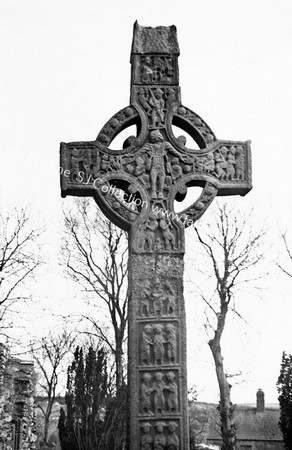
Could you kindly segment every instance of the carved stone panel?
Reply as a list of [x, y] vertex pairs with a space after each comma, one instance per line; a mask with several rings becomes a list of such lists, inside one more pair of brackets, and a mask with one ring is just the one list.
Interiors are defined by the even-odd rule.
[[144, 280], [143, 287], [140, 291], [139, 301], [137, 306], [138, 308], [138, 317], [142, 318], [171, 317], [178, 316], [178, 287], [175, 278], [164, 280], [160, 277]]
[[179, 326], [177, 321], [170, 322], [165, 321], [161, 322], [152, 322], [148, 323], [142, 322], [139, 323], [139, 364], [144, 367], [151, 366], [165, 366], [177, 364], [179, 363]]
[[146, 421], [140, 421], [140, 450], [177, 450], [181, 449], [180, 430], [180, 422], [177, 420], [148, 420]]
[[160, 370], [156, 371], [140, 371], [140, 414], [144, 415], [167, 414], [176, 414], [180, 412], [179, 399], [179, 383], [178, 385], [179, 374], [178, 370], [172, 370], [168, 371], [164, 370]]

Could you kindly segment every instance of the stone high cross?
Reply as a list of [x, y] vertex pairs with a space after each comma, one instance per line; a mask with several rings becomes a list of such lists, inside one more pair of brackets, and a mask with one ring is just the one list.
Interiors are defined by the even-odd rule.
[[[186, 330], [183, 283], [184, 229], [202, 216], [216, 195], [245, 195], [251, 188], [251, 161], [249, 141], [241, 142], [217, 140], [213, 132], [203, 119], [181, 103], [178, 66], [179, 49], [175, 26], [154, 28], [141, 26], [135, 22], [131, 58], [131, 90], [130, 105], [115, 114], [104, 126], [94, 141], [61, 143], [61, 195], [92, 196], [107, 218], [129, 233], [129, 317], [128, 378], [130, 397], [130, 450], [151, 450], [162, 449], [189, 450], [186, 357]], [[174, 200], [183, 201], [190, 186], [198, 186], [202, 188], [201, 194], [191, 206], [178, 213], [174, 213]], [[121, 150], [108, 149], [112, 141], [123, 129], [136, 124], [138, 136], [128, 136]], [[171, 125], [179, 127], [190, 135], [198, 145], [199, 149], [188, 148], [185, 136], [175, 137]]]

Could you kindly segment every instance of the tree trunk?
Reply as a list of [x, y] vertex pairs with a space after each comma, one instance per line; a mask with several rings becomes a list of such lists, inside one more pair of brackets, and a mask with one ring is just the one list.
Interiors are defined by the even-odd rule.
[[224, 369], [223, 359], [222, 354], [220, 343], [220, 337], [216, 331], [214, 339], [209, 341], [209, 344], [213, 357], [215, 363], [217, 379], [219, 387], [220, 395], [220, 401], [218, 409], [220, 414], [221, 424], [221, 434], [223, 443], [222, 450], [236, 450], [236, 435], [233, 415], [234, 407], [231, 401], [230, 396], [230, 386], [227, 379]]
[[122, 387], [123, 383], [123, 363], [122, 365], [123, 359], [123, 354], [122, 343], [121, 339], [117, 339], [119, 340], [116, 340], [115, 362], [116, 370], [116, 389], [117, 391]]

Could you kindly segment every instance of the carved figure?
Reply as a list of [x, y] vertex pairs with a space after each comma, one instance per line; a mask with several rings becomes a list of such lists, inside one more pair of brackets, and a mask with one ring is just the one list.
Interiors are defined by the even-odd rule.
[[142, 332], [140, 346], [140, 353], [141, 361], [143, 365], [148, 365], [150, 362], [151, 350], [152, 344], [153, 346], [152, 337], [152, 326], [148, 324], [144, 326], [144, 328]]
[[179, 163], [179, 159], [178, 157], [174, 157], [171, 162], [171, 170], [172, 178], [174, 182], [182, 176], [182, 169]]
[[154, 57], [154, 70], [155, 78], [154, 76], [155, 82], [161, 82], [164, 75], [164, 58], [162, 57]]
[[161, 286], [161, 282], [157, 279], [153, 288], [152, 294], [152, 298], [153, 304], [154, 313], [156, 316], [160, 316], [162, 312], [162, 308], [163, 304], [162, 305], [163, 300], [163, 296], [164, 294], [163, 290]]
[[170, 228], [174, 228], [173, 227], [168, 217], [167, 217], [162, 212], [160, 222], [159, 224], [162, 231], [162, 233], [165, 245], [165, 249], [169, 251], [172, 250], [178, 250], [177, 246], [176, 245], [176, 241], [175, 237], [171, 231]]
[[91, 174], [93, 160], [92, 162], [92, 152], [91, 148], [87, 148], [86, 147], [85, 152], [83, 159], [83, 165], [86, 177], [87, 180]]
[[236, 168], [235, 166], [236, 178], [239, 180], [244, 180], [244, 174], [245, 170], [244, 161], [244, 151], [242, 146], [238, 146], [237, 148], [236, 146]]
[[155, 241], [155, 245], [154, 250], [160, 252], [164, 250], [164, 246], [162, 241], [158, 236]]
[[163, 95], [164, 93], [162, 89], [158, 88], [153, 92], [150, 88], [149, 90], [150, 94], [149, 103], [152, 107], [151, 115], [152, 125], [153, 127], [157, 127], [161, 126], [164, 122], [164, 113], [165, 103], [163, 99]]
[[158, 421], [155, 426], [156, 430], [156, 434], [154, 438], [154, 450], [165, 450], [166, 448], [166, 436], [162, 433], [164, 433], [164, 427], [166, 426], [166, 422]]
[[[149, 138], [150, 143], [146, 144], [142, 149], [147, 151], [149, 155], [149, 159], [147, 162], [147, 170], [150, 170], [151, 195], [153, 199], [157, 198], [162, 199], [166, 173], [171, 174], [171, 167], [167, 157], [167, 151], [173, 154], [184, 161], [187, 161], [187, 155], [180, 155], [172, 146], [169, 142], [165, 142], [163, 136], [159, 130], [150, 131]], [[166, 163], [166, 169], [164, 168]]]
[[148, 373], [144, 373], [142, 377], [142, 381], [140, 391], [141, 411], [141, 412], [145, 414], [149, 414], [151, 410], [151, 395], [153, 390], [151, 386], [151, 382], [152, 376]]
[[109, 159], [109, 169], [114, 170], [121, 170], [121, 162], [119, 158], [112, 156], [110, 156]]
[[179, 450], [179, 439], [176, 433], [177, 423], [175, 422], [169, 422], [167, 426], [169, 433], [167, 437], [166, 448], [168, 450]]
[[147, 97], [147, 89], [143, 88], [139, 88], [138, 93], [138, 99], [140, 103], [144, 109], [147, 115], [150, 115], [151, 113], [151, 108], [148, 102]]
[[206, 159], [204, 163], [204, 171], [209, 174], [213, 172], [215, 168], [214, 156], [213, 153], [209, 153], [208, 155], [207, 153]]
[[72, 181], [75, 181], [76, 177], [77, 177], [80, 170], [79, 164], [83, 159], [82, 152], [74, 147], [72, 150], [71, 159], [71, 177]]
[[152, 450], [152, 447], [153, 439], [150, 433], [151, 429], [151, 424], [148, 422], [143, 422], [141, 425], [142, 431], [143, 429], [143, 434], [141, 437], [141, 449], [144, 450]]
[[174, 372], [168, 372], [166, 375], [168, 382], [166, 389], [168, 392], [166, 403], [168, 411], [172, 413], [176, 413], [178, 410], [178, 387], [175, 381], [175, 376]]
[[224, 145], [221, 149], [215, 151], [214, 155], [215, 165], [215, 173], [218, 177], [220, 180], [226, 179], [226, 169], [228, 165], [227, 160], [226, 162], [227, 149]]
[[229, 149], [227, 157], [227, 162], [228, 164], [226, 170], [226, 177], [229, 181], [230, 180], [234, 179], [235, 175], [235, 173], [236, 159], [235, 161], [236, 148], [233, 146]]
[[153, 342], [154, 346], [154, 360], [157, 365], [161, 365], [163, 360], [164, 348], [163, 328], [164, 327], [160, 324], [156, 324], [154, 328], [154, 338]]
[[175, 89], [171, 88], [170, 87], [167, 91], [167, 107], [170, 107], [173, 102], [175, 102], [176, 98], [176, 94]]
[[140, 307], [140, 315], [146, 317], [148, 317], [150, 312], [149, 309], [149, 293], [148, 289], [144, 289], [142, 292], [141, 296]]
[[158, 226], [158, 218], [157, 213], [153, 211], [153, 212], [150, 213], [149, 217], [145, 226], [145, 235], [143, 245], [143, 249], [146, 250], [153, 251], [154, 249], [155, 236], [154, 232], [155, 230]]
[[167, 345], [167, 358], [170, 364], [171, 363], [175, 363], [177, 356], [177, 347], [176, 330], [175, 326], [169, 323], [165, 327], [166, 335], [167, 335], [166, 339]]
[[165, 65], [165, 69], [164, 67], [165, 73], [165, 78], [169, 80], [171, 80], [174, 74], [172, 60], [170, 57], [165, 57], [164, 59]]
[[175, 313], [176, 305], [175, 296], [170, 286], [168, 284], [167, 287], [167, 292], [164, 301], [164, 310], [166, 315], [172, 315]]
[[147, 56], [145, 56], [143, 63], [142, 70], [142, 74], [141, 79], [142, 77], [142, 82], [148, 84], [146, 83], [151, 83], [154, 81], [154, 77], [151, 60], [151, 57]]
[[138, 156], [135, 160], [136, 166], [134, 172], [134, 173], [142, 183], [144, 185], [148, 188], [149, 186], [149, 176], [150, 175], [146, 174], [146, 165], [143, 158], [140, 156]]
[[109, 155], [105, 154], [102, 156], [101, 163], [101, 170], [106, 171], [106, 173], [109, 169], [110, 171], [110, 166]]
[[154, 394], [154, 410], [155, 414], [162, 414], [165, 410], [165, 403], [164, 390], [166, 386], [163, 380], [164, 376], [161, 372], [158, 372], [154, 374], [154, 380], [152, 386], [152, 387]]

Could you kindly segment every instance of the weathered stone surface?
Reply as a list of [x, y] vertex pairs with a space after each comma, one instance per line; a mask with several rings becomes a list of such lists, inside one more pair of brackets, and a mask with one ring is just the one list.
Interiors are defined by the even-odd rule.
[[36, 436], [34, 428], [33, 401], [33, 363], [24, 361], [17, 359], [10, 358], [3, 344], [0, 344], [0, 448], [4, 450], [18, 449], [26, 449], [31, 450], [35, 449]]
[[[142, 27], [135, 22], [131, 58], [132, 69], [130, 105], [115, 114], [104, 126], [94, 141], [61, 143], [61, 191], [63, 198], [67, 195], [92, 196], [107, 217], [117, 225], [129, 232], [129, 340], [130, 438], [130, 450], [156, 450], [160, 449], [189, 450], [187, 404], [186, 336], [185, 311], [183, 293], [183, 281], [184, 229], [202, 216], [216, 195], [246, 194], [251, 188], [251, 168], [250, 141], [242, 142], [217, 140], [214, 133], [202, 118], [181, 103], [178, 64], [179, 50], [175, 27]], [[174, 213], [174, 201], [183, 201], [190, 186], [202, 186], [201, 194], [192, 205], [179, 213]], [[137, 136], [128, 136], [121, 150], [109, 150], [109, 146], [118, 133], [130, 125], [137, 125]], [[185, 135], [174, 137], [172, 125], [179, 127], [190, 135], [198, 144], [199, 150], [188, 148]]]

